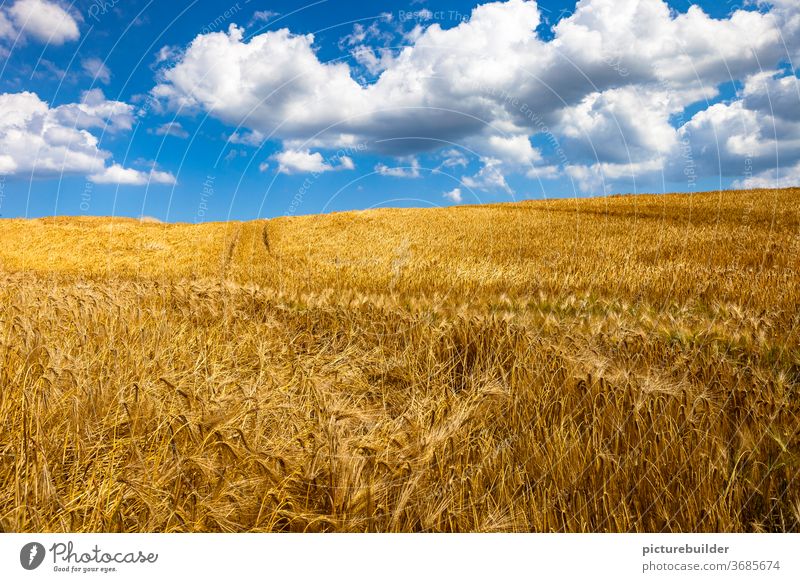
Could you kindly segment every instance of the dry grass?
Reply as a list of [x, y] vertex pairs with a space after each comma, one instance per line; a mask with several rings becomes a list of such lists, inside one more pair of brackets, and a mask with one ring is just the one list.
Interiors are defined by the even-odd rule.
[[555, 201], [432, 210], [387, 210], [195, 226], [120, 219], [51, 219], [0, 221], [0, 529], [11, 531], [800, 531], [800, 225], [798, 189]]

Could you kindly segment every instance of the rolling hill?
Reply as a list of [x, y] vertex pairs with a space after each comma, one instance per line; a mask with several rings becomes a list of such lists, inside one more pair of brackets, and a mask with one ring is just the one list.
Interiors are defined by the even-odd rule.
[[13, 531], [799, 531], [800, 512], [800, 189], [535, 201], [435, 209], [386, 209], [244, 222], [171, 224], [120, 218], [61, 217], [0, 222], [0, 529]]

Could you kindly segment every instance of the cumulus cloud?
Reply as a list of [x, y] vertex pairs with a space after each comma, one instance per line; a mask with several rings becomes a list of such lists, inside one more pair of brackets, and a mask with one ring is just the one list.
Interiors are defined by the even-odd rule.
[[16, 27], [24, 34], [28, 35], [48, 44], [61, 45], [68, 41], [73, 41], [79, 39], [80, 35], [77, 21], [70, 13], [59, 4], [46, 0], [18, 0], [7, 10]]
[[377, 75], [391, 66], [393, 59], [393, 55], [390, 49], [383, 48], [375, 49], [366, 45], [360, 45], [351, 50], [351, 54], [355, 61], [363, 67], [371, 75]]
[[109, 84], [111, 79], [111, 74], [110, 70], [101, 59], [92, 57], [82, 60], [81, 64], [84, 72], [97, 82], [105, 84]]
[[83, 92], [81, 102], [63, 105], [52, 110], [53, 114], [61, 124], [84, 129], [95, 128], [100, 128], [106, 131], [113, 132], [130, 130], [134, 120], [134, 111], [133, 106], [123, 102], [107, 100], [102, 90], [98, 89]]
[[314, 135], [322, 127], [333, 125], [344, 116], [357, 115], [359, 111], [359, 86], [351, 78], [346, 64], [322, 64], [312, 48], [313, 35], [294, 35], [284, 29], [255, 36], [248, 42], [243, 42], [243, 30], [232, 25], [228, 33], [213, 33], [197, 36], [175, 66], [163, 72], [163, 80], [152, 93], [174, 107], [212, 111], [214, 116], [234, 125], [241, 125], [269, 136], [280, 128], [283, 137]]
[[153, 132], [155, 135], [166, 136], [173, 136], [181, 139], [185, 139], [189, 137], [189, 133], [185, 130], [179, 122], [172, 121], [163, 124], [155, 128]]
[[793, 75], [783, 75], [778, 71], [767, 70], [746, 78], [741, 94], [743, 105], [750, 110], [768, 112], [773, 116], [785, 120], [796, 120], [800, 101], [800, 79]]
[[151, 182], [163, 184], [174, 184], [176, 180], [171, 173], [160, 171], [154, 169], [148, 172], [145, 172], [130, 168], [125, 168], [115, 163], [110, 166], [97, 173], [90, 175], [89, 180], [95, 183], [102, 184], [137, 185], [144, 185]]
[[728, 103], [717, 103], [699, 112], [680, 128], [679, 135], [689, 148], [690, 159], [704, 174], [719, 174], [739, 177], [738, 183], [751, 183], [762, 178], [784, 184], [796, 174], [780, 172], [781, 168], [793, 167], [800, 159], [800, 80], [795, 76], [768, 71], [745, 78], [744, 86], [738, 98]]
[[382, 163], [375, 165], [375, 170], [379, 175], [402, 178], [420, 178], [420, 166], [419, 162], [416, 158], [412, 158], [406, 166], [400, 166], [390, 167]]
[[[587, 187], [596, 187], [598, 179], [624, 179], [632, 172], [672, 172], [669, 162], [690, 134], [696, 137], [727, 117], [757, 112], [752, 126], [762, 128], [752, 144], [730, 127], [724, 146], [725, 155], [738, 156], [751, 145], [759, 151], [770, 144], [764, 130], [769, 121], [760, 100], [768, 89], [782, 95], [769, 117], [797, 121], [798, 110], [792, 108], [792, 82], [763, 76], [763, 71], [800, 52], [800, 9], [795, 1], [779, 0], [768, 10], [735, 10], [728, 18], [712, 18], [696, 6], [676, 13], [662, 0], [581, 0], [573, 13], [554, 26], [552, 40], [543, 40], [535, 33], [541, 16], [535, 1], [511, 0], [478, 5], [467, 20], [445, 30], [436, 22], [420, 21], [406, 47], [388, 53], [365, 41], [382, 33], [378, 27], [357, 26], [342, 42], [343, 50], [352, 52], [357, 64], [378, 77], [373, 82], [358, 82], [358, 71], [343, 61], [321, 62], [314, 48], [314, 36], [280, 29], [245, 39], [241, 27], [197, 36], [170, 66], [163, 68], [152, 95], [173, 109], [204, 111], [226, 123], [245, 128], [265, 140], [280, 140], [285, 144], [312, 143], [332, 149], [352, 140], [369, 145], [374, 152], [402, 156], [418, 155], [464, 142], [483, 159], [483, 168], [467, 179], [478, 188], [511, 192], [504, 175], [515, 172], [548, 178], [563, 170]], [[699, 113], [676, 128], [674, 120], [691, 105], [717, 99], [720, 83], [749, 79], [739, 104], [722, 103], [734, 111], [713, 110], [705, 119]], [[547, 158], [532, 145], [531, 137], [549, 133], [564, 156]], [[712, 172], [720, 170], [698, 160], [697, 170]], [[306, 159], [305, 165], [321, 167], [319, 160]], [[717, 143], [706, 141], [704, 153]]]
[[161, 47], [155, 55], [154, 61], [154, 65], [158, 65], [172, 61], [180, 57], [181, 52], [179, 48], [170, 45], [166, 45]]
[[763, 171], [755, 175], [742, 178], [734, 181], [733, 187], [743, 189], [766, 188], [778, 188], [795, 187], [800, 186], [800, 162], [785, 168], [778, 167]]
[[623, 182], [627, 184], [636, 182], [638, 177], [663, 170], [663, 161], [659, 159], [648, 160], [648, 161], [624, 163], [616, 163], [600, 162], [588, 165], [568, 165], [565, 169], [566, 174], [575, 182], [582, 192], [598, 195], [608, 194], [613, 192], [613, 184]]
[[[33, 92], [9, 93], [0, 94], [0, 173], [12, 175], [47, 176], [70, 174], [90, 175], [94, 181], [108, 183], [117, 179], [124, 183], [143, 183], [136, 170], [127, 170], [115, 164], [107, 168], [106, 163], [112, 155], [99, 147], [99, 140], [87, 129], [96, 128], [112, 131], [130, 129], [132, 121], [132, 107], [125, 103], [106, 100], [101, 91], [95, 90], [84, 93], [82, 101], [52, 108]], [[166, 172], [153, 173], [153, 180], [164, 183], [167, 179]]]
[[253, 130], [255, 131], [239, 131], [235, 132], [228, 137], [229, 143], [236, 144], [254, 146], [259, 146], [267, 139], [260, 132]]
[[452, 190], [444, 193], [443, 197], [455, 203], [461, 203], [463, 200], [462, 192], [460, 188], [457, 187]]
[[341, 156], [330, 162], [325, 160], [320, 152], [311, 152], [307, 149], [301, 150], [294, 150], [290, 149], [279, 152], [271, 157], [278, 162], [278, 172], [287, 174], [306, 173], [312, 173], [316, 174], [338, 170], [350, 170], [354, 168], [353, 160], [347, 156]]
[[502, 190], [512, 195], [513, 191], [508, 184], [502, 170], [502, 164], [500, 160], [493, 158], [482, 158], [483, 165], [477, 174], [463, 178], [463, 184], [470, 188], [489, 191], [494, 190]]
[[492, 155], [505, 161], [522, 165], [528, 165], [538, 161], [541, 159], [540, 153], [533, 148], [527, 135], [501, 136], [493, 135], [488, 138], [487, 146]]
[[456, 149], [449, 149], [442, 152], [441, 155], [443, 159], [438, 169], [444, 168], [453, 169], [451, 168], [466, 167], [469, 163], [469, 161], [463, 153]]
[[562, 170], [556, 165], [549, 165], [535, 166], [528, 169], [525, 173], [526, 177], [533, 179], [543, 180], [550, 180], [558, 178], [562, 174]]
[[91, 172], [103, 167], [107, 154], [98, 149], [98, 141], [93, 135], [71, 124], [66, 125], [61, 122], [59, 109], [52, 110], [32, 92], [0, 95], [0, 143], [3, 154], [0, 160], [0, 171], [7, 173], [59, 173], [64, 169], [77, 172]]
[[677, 141], [676, 131], [669, 122], [670, 113], [682, 110], [682, 106], [676, 107], [670, 106], [670, 92], [634, 87], [626, 87], [591, 93], [583, 98], [580, 102], [559, 112], [556, 130], [565, 146], [569, 148], [572, 157], [594, 158], [614, 163], [621, 163], [663, 155], [674, 147]]

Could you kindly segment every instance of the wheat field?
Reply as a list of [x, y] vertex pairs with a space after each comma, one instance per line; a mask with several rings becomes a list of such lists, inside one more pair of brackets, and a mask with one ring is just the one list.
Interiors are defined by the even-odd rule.
[[198, 225], [107, 218], [56, 218], [0, 221], [0, 527], [5, 532], [472, 531], [486, 532], [693, 531], [800, 531], [800, 189], [540, 201], [433, 209], [390, 209]]

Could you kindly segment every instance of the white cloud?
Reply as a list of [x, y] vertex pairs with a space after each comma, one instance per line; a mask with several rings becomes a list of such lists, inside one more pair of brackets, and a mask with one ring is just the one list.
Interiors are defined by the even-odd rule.
[[89, 176], [89, 180], [95, 183], [102, 184], [137, 185], [144, 185], [151, 182], [163, 184], [174, 184], [176, 180], [171, 173], [160, 171], [154, 169], [149, 172], [144, 172], [130, 168], [125, 168], [115, 162], [112, 166], [105, 168], [100, 172]]
[[336, 165], [324, 159], [321, 153], [317, 152], [311, 152], [307, 149], [303, 150], [289, 150], [280, 151], [271, 157], [278, 162], [278, 173], [292, 174], [301, 173], [313, 173], [317, 174], [330, 171], [341, 170], [352, 170], [354, 166], [352, 159], [346, 156], [342, 156], [332, 160]]
[[235, 132], [228, 137], [229, 141], [234, 144], [254, 146], [259, 146], [265, 141], [266, 137], [259, 132], [254, 130], [255, 131], [241, 131]]
[[104, 183], [114, 182], [142, 184], [152, 180], [163, 184], [175, 179], [165, 172], [155, 171], [148, 174], [123, 168], [116, 163], [106, 168], [106, 163], [111, 157], [110, 153], [100, 148], [98, 139], [87, 130], [88, 128], [129, 129], [132, 118], [132, 106], [116, 101], [107, 101], [99, 90], [85, 92], [81, 102], [51, 108], [34, 93], [30, 92], [0, 94], [0, 173], [34, 176], [54, 176], [68, 174], [88, 174], [93, 181]]
[[482, 158], [483, 165], [477, 174], [471, 177], [464, 177], [462, 181], [469, 188], [485, 190], [503, 190], [512, 195], [513, 191], [507, 183], [504, 175], [502, 171], [502, 162], [494, 158]]
[[179, 48], [170, 45], [166, 45], [161, 47], [155, 56], [155, 64], [157, 65], [168, 62], [173, 61], [179, 58], [182, 54]]
[[81, 64], [83, 69], [91, 78], [104, 84], [109, 84], [111, 79], [111, 72], [101, 59], [97, 58], [89, 58], [83, 60]]
[[380, 163], [375, 166], [375, 170], [379, 175], [402, 178], [420, 178], [420, 165], [416, 157], [409, 160], [408, 165], [392, 167], [389, 167], [384, 164]]
[[750, 110], [761, 111], [776, 117], [789, 120], [797, 118], [798, 108], [800, 104], [800, 79], [793, 75], [789, 74], [784, 75], [777, 71], [764, 71], [746, 78], [741, 95], [744, 106]]
[[0, 39], [12, 39], [16, 36], [17, 32], [12, 23], [9, 19], [4, 12], [0, 11]]
[[584, 192], [596, 194], [605, 194], [606, 191], [604, 178], [599, 170], [599, 167], [595, 166], [572, 165], [565, 168], [566, 172], [571, 179], [577, 183], [578, 189]]
[[358, 22], [353, 25], [352, 32], [339, 40], [339, 46], [342, 47], [348, 46], [353, 47], [361, 44], [368, 40], [377, 40], [386, 43], [390, 42], [393, 38], [394, 34], [381, 28], [381, 23], [390, 23], [393, 19], [393, 15], [387, 11], [372, 19], [370, 26], [366, 26], [362, 23]]
[[488, 148], [493, 156], [507, 162], [522, 165], [529, 165], [541, 159], [540, 153], [533, 148], [527, 135], [518, 135], [506, 137], [502, 137], [497, 135], [491, 135], [488, 140]]
[[87, 131], [76, 128], [74, 124], [64, 125], [59, 120], [58, 110], [51, 109], [33, 93], [0, 94], [0, 149], [3, 153], [1, 166], [4, 173], [59, 174], [63, 172], [92, 172], [102, 168], [108, 154], [99, 149], [97, 139]]
[[615, 182], [622, 181], [626, 183], [635, 182], [637, 177], [663, 171], [663, 162], [659, 158], [640, 162], [622, 163], [614, 163], [600, 162], [590, 165], [568, 165], [565, 169], [568, 176], [577, 183], [578, 188], [583, 192], [598, 195], [604, 195], [612, 192], [612, 186]]
[[737, 10], [728, 18], [714, 19], [705, 14], [700, 7], [693, 5], [684, 13], [674, 14], [666, 3], [660, 0], [590, 0], [579, 3], [574, 14], [555, 26], [556, 44], [589, 78], [607, 82], [608, 75], [619, 77], [623, 71], [636, 80], [662, 80], [676, 87], [695, 86], [700, 78], [704, 83], [712, 85], [760, 68], [760, 63], [786, 56], [774, 15], [746, 10]]
[[153, 94], [174, 107], [212, 111], [214, 116], [233, 125], [241, 125], [263, 135], [274, 135], [280, 128], [281, 138], [307, 137], [317, 132], [319, 127], [333, 126], [343, 116], [356, 116], [366, 108], [366, 101], [358, 98], [361, 89], [351, 77], [346, 64], [321, 64], [312, 48], [313, 35], [292, 35], [285, 29], [259, 35], [246, 42], [242, 42], [242, 30], [232, 25], [228, 34], [216, 33], [197, 36], [176, 66], [163, 72], [163, 82], [153, 90]]
[[309, 150], [288, 150], [277, 153], [273, 157], [279, 164], [278, 172], [287, 174], [298, 173], [324, 172], [333, 168], [324, 161], [322, 155], [318, 152], [311, 153]]
[[466, 167], [469, 162], [466, 156], [457, 149], [449, 149], [442, 152], [443, 161], [437, 169], [446, 168]]
[[374, 49], [366, 45], [360, 45], [351, 50], [351, 54], [357, 63], [363, 66], [370, 75], [377, 75], [391, 66], [394, 58], [390, 49]]
[[403, 39], [410, 44], [416, 43], [419, 38], [421, 37], [425, 29], [422, 25], [416, 24], [412, 29], [407, 32], [403, 34]]
[[[298, 142], [326, 148], [341, 147], [345, 139], [369, 145], [371, 151], [403, 157], [465, 143], [485, 161], [482, 170], [467, 179], [478, 188], [511, 191], [505, 177], [510, 171], [551, 178], [568, 165], [579, 182], [596, 186], [597, 177], [626, 180], [630, 171], [662, 172], [688, 133], [677, 131], [670, 121], [691, 104], [715, 98], [719, 83], [746, 79], [800, 52], [800, 8], [795, 1], [781, 0], [770, 11], [736, 10], [727, 18], [712, 18], [695, 6], [680, 14], [661, 0], [580, 0], [573, 14], [557, 23], [552, 41], [538, 38], [539, 10], [534, 1], [512, 0], [479, 5], [468, 20], [445, 30], [437, 23], [421, 23], [402, 50], [385, 53], [365, 40], [384, 34], [380, 27], [357, 26], [341, 43], [377, 79], [370, 83], [358, 83], [358, 70], [343, 62], [320, 62], [314, 47], [314, 35], [297, 35], [284, 28], [245, 39], [242, 29], [233, 26], [227, 31], [197, 36], [172, 64], [164, 69], [152, 94], [174, 109], [201, 110], [229, 124], [242, 127], [265, 139], [280, 140], [290, 152]], [[772, 87], [786, 98], [778, 104], [782, 115], [796, 121], [790, 81]], [[754, 104], [767, 90], [753, 79], [743, 92], [744, 109], [764, 109]], [[538, 152], [529, 138], [546, 133], [563, 156]], [[749, 147], [745, 134], [735, 137], [732, 129], [724, 148], [734, 157]], [[697, 167], [710, 176], [720, 168], [700, 163]], [[692, 135], [703, 133], [702, 118], [695, 118]], [[753, 146], [769, 145], [763, 129]], [[321, 164], [317, 159], [304, 161], [307, 167]]]
[[734, 181], [733, 187], [743, 189], [770, 188], [777, 188], [800, 187], [800, 161], [794, 165], [784, 168], [773, 168], [761, 172], [755, 175], [747, 177]]
[[157, 127], [154, 131], [155, 135], [165, 136], [170, 135], [181, 139], [185, 139], [189, 137], [189, 133], [185, 130], [179, 122], [172, 121], [163, 124]]
[[354, 23], [352, 32], [340, 39], [339, 46], [353, 46], [362, 43], [367, 38], [367, 29], [362, 23]]
[[[393, 151], [436, 147], [428, 138], [450, 138], [454, 141], [483, 131], [497, 106], [475, 92], [476, 83], [500, 77], [513, 81], [520, 68], [514, 67], [506, 74], [504, 65], [526, 50], [526, 45], [537, 42], [532, 28], [538, 23], [538, 13], [533, 3], [512, 0], [507, 4], [493, 4], [476, 8], [474, 20], [443, 32], [436, 23], [426, 30], [415, 46], [404, 49], [373, 85], [361, 86], [353, 79], [347, 63], [321, 63], [312, 47], [314, 35], [295, 35], [284, 29], [264, 33], [244, 42], [241, 29], [232, 27], [227, 34], [219, 33], [197, 36], [177, 64], [163, 72], [162, 80], [152, 92], [173, 107], [197, 108], [212, 112], [215, 117], [280, 139], [307, 138], [320, 132], [356, 135], [359, 141], [375, 143], [378, 150]], [[415, 138], [377, 143], [382, 138], [406, 135]], [[460, 97], [464, 90], [474, 94], [464, 102]], [[482, 47], [487, 55], [475, 59]], [[443, 71], [430, 75], [438, 67]]]
[[66, 10], [57, 3], [45, 0], [18, 0], [7, 10], [18, 29], [42, 42], [56, 45], [60, 45], [68, 41], [73, 41], [79, 39], [80, 33], [76, 19]]
[[83, 129], [100, 128], [111, 132], [131, 130], [134, 119], [134, 107], [124, 102], [106, 100], [102, 89], [93, 89], [83, 93], [81, 102], [72, 104], [62, 105], [52, 110], [54, 114], [63, 125], [71, 125]]
[[270, 10], [258, 10], [254, 12], [250, 22], [250, 25], [260, 22], [267, 23], [272, 20], [281, 14], [277, 12]]
[[790, 167], [800, 160], [800, 92], [797, 78], [793, 75], [778, 76], [772, 72], [766, 72], [746, 78], [740, 98], [728, 103], [717, 103], [695, 114], [678, 132], [682, 141], [688, 145], [692, 163], [698, 167], [700, 172], [709, 175], [719, 174], [736, 177], [741, 181], [760, 175], [771, 170]]
[[248, 157], [248, 152], [243, 149], [239, 150], [233, 148], [229, 150], [229, 151], [224, 158], [225, 161], [229, 162], [239, 157], [243, 158]]
[[627, 87], [588, 94], [578, 105], [562, 109], [556, 129], [574, 157], [580, 156], [618, 163], [661, 155], [670, 151], [677, 142], [676, 131], [669, 123], [669, 114], [682, 110], [683, 106], [673, 106], [670, 102], [670, 93], [641, 87]]
[[453, 202], [457, 203], [461, 203], [463, 200], [461, 189], [457, 187], [450, 191], [443, 193], [443, 197]]
[[534, 166], [527, 170], [525, 174], [527, 178], [549, 180], [558, 178], [562, 173], [557, 165], [546, 165], [544, 166]]

